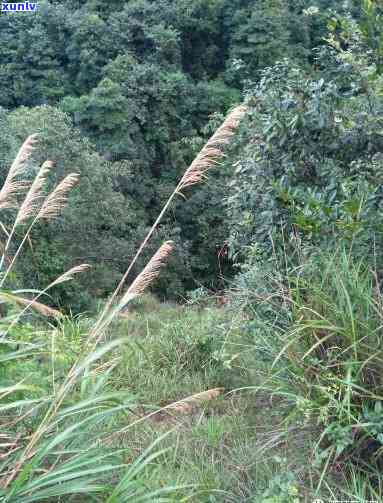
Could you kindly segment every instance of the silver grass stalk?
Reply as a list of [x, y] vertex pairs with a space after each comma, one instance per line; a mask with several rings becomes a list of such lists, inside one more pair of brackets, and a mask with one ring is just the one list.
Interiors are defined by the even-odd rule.
[[[46, 181], [46, 177], [53, 165], [52, 161], [46, 161], [42, 166], [32, 183], [26, 196], [20, 207], [12, 227], [12, 229], [8, 236], [2, 255], [0, 263], [0, 271], [3, 267], [4, 263], [9, 248], [17, 227], [31, 217], [35, 216], [41, 204], [41, 202], [44, 196], [44, 188]], [[33, 226], [36, 220], [34, 220], [26, 232], [22, 241], [15, 255], [8, 266], [6, 271], [0, 282], [0, 287], [3, 286], [11, 269], [25, 242], [28, 237]], [[27, 152], [19, 154], [21, 160], [26, 158]]]
[[200, 183], [205, 179], [207, 171], [216, 165], [219, 159], [223, 157], [224, 153], [221, 147], [228, 144], [235, 133], [242, 118], [246, 112], [246, 107], [242, 105], [235, 108], [227, 117], [224, 122], [213, 135], [205, 145], [186, 171], [176, 191], [179, 193], [185, 188]]
[[49, 160], [42, 167], [25, 199], [24, 203], [20, 209], [11, 233], [8, 237], [7, 243], [3, 252], [1, 267], [4, 261], [6, 252], [13, 236], [16, 225], [22, 222], [34, 213], [38, 212], [25, 234], [3, 277], [0, 282], [0, 286], [4, 285], [6, 279], [30, 234], [32, 229], [38, 220], [42, 219], [49, 220], [56, 218], [66, 204], [68, 199], [68, 195], [70, 191], [79, 182], [79, 174], [73, 173], [66, 176], [46, 198], [41, 204], [39, 194], [42, 194], [42, 188], [45, 183], [45, 173], [42, 168], [49, 170], [53, 165]]
[[[8, 236], [2, 255], [0, 262], [0, 270], [3, 268], [4, 262], [9, 248], [17, 227], [19, 225], [30, 217], [35, 215], [44, 196], [43, 188], [46, 182], [46, 177], [53, 164], [51, 161], [46, 161], [42, 166], [32, 183], [26, 196], [20, 207], [12, 227], [12, 229]], [[21, 149], [17, 157], [19, 160], [14, 162], [10, 171], [17, 172], [17, 170], [21, 170], [20, 165], [27, 159], [31, 149], [31, 143], [27, 141], [27, 147]], [[0, 283], [0, 287], [2, 287], [14, 262], [15, 256]], [[34, 221], [26, 233], [20, 246], [24, 244], [35, 221]], [[20, 247], [16, 255], [17, 256], [21, 248]]]
[[17, 202], [15, 197], [25, 189], [26, 183], [22, 181], [18, 181], [17, 178], [25, 172], [26, 162], [29, 158], [34, 148], [34, 146], [37, 140], [37, 135], [31, 135], [25, 140], [12, 164], [0, 193], [0, 209], [4, 209], [8, 208], [17, 207]]
[[15, 227], [29, 219], [30, 217], [34, 216], [41, 206], [41, 202], [44, 197], [44, 187], [47, 180], [47, 176], [53, 165], [52, 161], [46, 161], [41, 167], [30, 188], [21, 206], [15, 221]]
[[78, 184], [80, 175], [75, 173], [70, 173], [72, 174], [67, 175], [48, 196], [43, 203], [37, 216], [37, 219], [45, 219], [49, 220], [57, 217], [67, 202], [69, 192], [74, 186]]
[[75, 275], [80, 274], [84, 272], [86, 272], [92, 267], [88, 264], [82, 264], [78, 266], [75, 266], [66, 272], [61, 275], [48, 286], [48, 290], [54, 286], [56, 286], [65, 282], [73, 280]]
[[[144, 292], [145, 290], [160, 273], [161, 268], [165, 265], [166, 261], [173, 249], [173, 241], [167, 241], [160, 247], [140, 274], [136, 278], [122, 298], [117, 308], [116, 312], [124, 308], [131, 300]], [[59, 408], [65, 396], [65, 392], [73, 385], [81, 369], [81, 357], [74, 363], [74, 364], [57, 394], [56, 400], [52, 405], [50, 413], [52, 413]], [[86, 345], [91, 353], [97, 346], [102, 335], [97, 330], [98, 324], [90, 331]], [[62, 280], [71, 275], [76, 268], [62, 276]], [[59, 278], [49, 286], [58, 285]], [[108, 319], [103, 326], [107, 325]], [[114, 317], [112, 313], [111, 319]]]
[[231, 111], [223, 123], [209, 140], [193, 162], [186, 171], [180, 182], [165, 204], [157, 218], [144, 239], [116, 289], [106, 304], [95, 326], [94, 331], [98, 331], [105, 325], [104, 320], [112, 308], [114, 302], [126, 281], [134, 266], [162, 219], [175, 197], [181, 194], [183, 189], [200, 182], [205, 178], [207, 170], [217, 164], [218, 159], [224, 155], [220, 147], [229, 143], [230, 140], [234, 134], [247, 110], [245, 106], [241, 105]]
[[31, 308], [35, 306], [37, 301], [40, 297], [44, 295], [53, 287], [68, 281], [72, 281], [75, 275], [80, 274], [89, 270], [91, 265], [85, 264], [81, 264], [83, 265], [76, 266], [70, 269], [66, 272], [61, 275], [55, 280], [51, 283], [43, 290], [38, 293], [34, 298], [30, 300], [26, 303], [24, 308], [15, 318], [12, 322], [7, 329], [6, 336], [11, 330], [19, 321], [22, 316]]
[[122, 310], [134, 298], [143, 293], [146, 289], [158, 276], [162, 267], [164, 266], [166, 260], [173, 250], [174, 244], [172, 241], [167, 241], [161, 246], [146, 266], [129, 287], [127, 291], [122, 298], [119, 304], [119, 310]]
[[0, 292], [0, 298], [5, 301], [12, 302], [23, 307], [30, 308], [37, 312], [46, 317], [58, 318], [63, 316], [61, 312], [37, 301], [21, 297], [11, 293]]

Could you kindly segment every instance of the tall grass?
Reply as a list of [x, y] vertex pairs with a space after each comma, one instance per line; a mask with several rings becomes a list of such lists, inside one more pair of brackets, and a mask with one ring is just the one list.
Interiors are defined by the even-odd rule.
[[[32, 181], [27, 178], [31, 170], [30, 159], [37, 140], [35, 136], [29, 137], [21, 148], [10, 170], [0, 193], [0, 209], [16, 210], [11, 228], [1, 224], [5, 239], [1, 261], [0, 300], [24, 306], [21, 311], [12, 312], [10, 316], [1, 320], [2, 334], [0, 340], [0, 428], [0, 502], [61, 501], [61, 496], [72, 495], [110, 502], [164, 500], [173, 488], [162, 488], [153, 492], [146, 489], [142, 474], [160, 453], [147, 450], [132, 464], [131, 454], [124, 449], [112, 449], [106, 439], [120, 430], [121, 420], [126, 425], [130, 420], [136, 404], [133, 396], [126, 392], [115, 392], [110, 385], [110, 377], [119, 360], [119, 353], [124, 341], [113, 337], [109, 330], [113, 321], [133, 299], [141, 295], [158, 275], [173, 247], [171, 242], [164, 243], [131, 285], [122, 292], [132, 267], [175, 197], [185, 188], [202, 180], [207, 170], [212, 167], [223, 154], [220, 147], [230, 140], [245, 110], [238, 108], [233, 111], [188, 169], [146, 237], [124, 276], [97, 319], [83, 335], [77, 356], [68, 362], [63, 371], [58, 374], [53, 350], [48, 344], [54, 344], [54, 337], [44, 341], [36, 335], [35, 341], [27, 342], [13, 338], [21, 326], [22, 316], [33, 309], [41, 314], [62, 319], [61, 313], [37, 301], [53, 287], [72, 279], [74, 275], [85, 272], [89, 267], [85, 264], [76, 265], [39, 292], [5, 290], [5, 285], [26, 242], [37, 222], [57, 217], [67, 201], [70, 190], [78, 183], [78, 175], [74, 173], [69, 175], [50, 192], [46, 192], [47, 177], [54, 166], [50, 161], [43, 164]], [[31, 384], [27, 375], [17, 381], [12, 381], [14, 366], [37, 369], [45, 361], [44, 369], [50, 373], [48, 386]], [[202, 390], [200, 394], [178, 403], [179, 407], [217, 392]], [[16, 231], [23, 230], [23, 237], [18, 245], [14, 245]], [[31, 300], [19, 295], [32, 294]], [[44, 359], [50, 354], [49, 365]], [[58, 330], [58, 338], [65, 333]]]
[[354, 481], [364, 479], [363, 490], [371, 499], [375, 499], [379, 484], [378, 474], [383, 465], [383, 343], [382, 333], [383, 307], [377, 274], [360, 261], [355, 260], [346, 249], [339, 249], [331, 255], [321, 251], [292, 273], [286, 274], [279, 291], [260, 303], [277, 302], [288, 306], [286, 323], [277, 323], [263, 319], [265, 337], [256, 337], [257, 350], [262, 351], [268, 364], [258, 368], [258, 389], [284, 401], [287, 406], [286, 425], [297, 425], [302, 429], [315, 427], [317, 433], [317, 441], [313, 448], [311, 464], [318, 469], [316, 491], [324, 490], [330, 479], [344, 473], [355, 473]]

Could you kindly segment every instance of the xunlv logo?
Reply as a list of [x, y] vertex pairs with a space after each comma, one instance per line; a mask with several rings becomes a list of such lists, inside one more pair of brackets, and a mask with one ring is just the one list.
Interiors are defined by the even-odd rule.
[[38, 5], [37, 3], [33, 3], [26, 1], [28, 2], [18, 3], [1, 3], [0, 6], [0, 11], [3, 12], [32, 12], [36, 10]]

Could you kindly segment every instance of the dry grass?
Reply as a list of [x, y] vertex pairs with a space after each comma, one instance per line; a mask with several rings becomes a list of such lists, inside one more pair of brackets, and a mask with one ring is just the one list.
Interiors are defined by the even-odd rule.
[[184, 188], [200, 183], [205, 179], [207, 171], [216, 165], [219, 159], [223, 157], [224, 153], [221, 146], [227, 145], [230, 141], [239, 125], [242, 118], [246, 112], [246, 107], [241, 105], [235, 108], [227, 117], [224, 122], [213, 135], [205, 145], [192, 163], [186, 171], [179, 184], [176, 190], [177, 193], [181, 193]]
[[187, 414], [191, 412], [199, 405], [205, 402], [213, 400], [219, 396], [224, 392], [224, 388], [216, 388], [199, 393], [177, 402], [169, 405], [165, 408], [168, 410], [183, 414]]
[[15, 227], [26, 221], [30, 218], [36, 215], [36, 213], [39, 209], [45, 195], [44, 192], [44, 188], [47, 181], [47, 177], [54, 164], [50, 161], [46, 161], [41, 167], [30, 188], [22, 204], [21, 205], [14, 224]]
[[158, 276], [162, 267], [173, 249], [173, 242], [169, 241], [163, 244], [152, 258], [147, 265], [134, 281], [122, 298], [120, 305], [120, 311], [134, 298], [143, 293], [146, 289]]
[[50, 318], [58, 318], [62, 316], [61, 312], [55, 309], [49, 307], [35, 300], [32, 300], [17, 296], [17, 295], [1, 292], [0, 293], [0, 298], [7, 302], [11, 302], [28, 309], [30, 308], [35, 311], [44, 316]]
[[53, 288], [51, 287], [56, 286], [65, 282], [73, 280], [74, 276], [88, 271], [89, 270], [91, 266], [88, 264], [82, 264], [77, 266], [73, 267], [61, 275], [48, 286], [48, 289]]
[[13, 163], [12, 164], [0, 193], [0, 209], [13, 208], [18, 207], [17, 199], [16, 198], [26, 188], [26, 183], [17, 179], [25, 172], [26, 162], [29, 158], [32, 152], [37, 139], [37, 135], [30, 135], [21, 147]]
[[[0, 264], [0, 271], [5, 263], [9, 263], [0, 282], [0, 287], [4, 286], [5, 282], [25, 244], [28, 239], [33, 228], [39, 219], [51, 220], [57, 217], [62, 209], [67, 204], [69, 192], [79, 182], [79, 175], [73, 173], [69, 175], [61, 182], [56, 187], [50, 194], [46, 195], [44, 189], [46, 185], [48, 176], [54, 165], [52, 161], [46, 161], [42, 166], [31, 184], [17, 179], [25, 172], [26, 162], [30, 157], [36, 142], [36, 135], [31, 135], [24, 143], [18, 153], [16, 158], [11, 167], [3, 187], [0, 192], [0, 209], [11, 208], [19, 208], [10, 232], [6, 232], [7, 240], [3, 248]], [[29, 220], [30, 224], [11, 260], [7, 256], [17, 228]], [[23, 201], [19, 203], [16, 197], [30, 187]]]
[[67, 201], [69, 192], [79, 183], [79, 175], [75, 173], [71, 173], [61, 182], [58, 185], [53, 191], [46, 199], [43, 204], [37, 216], [38, 219], [50, 220], [57, 217], [60, 213], [62, 209], [65, 205]]

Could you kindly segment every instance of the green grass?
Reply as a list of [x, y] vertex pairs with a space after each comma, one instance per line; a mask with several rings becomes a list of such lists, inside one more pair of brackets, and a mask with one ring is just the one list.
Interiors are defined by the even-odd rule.
[[[332, 255], [320, 254], [296, 272], [288, 275], [283, 291], [284, 309], [278, 311], [282, 292], [271, 292], [270, 300], [248, 302], [252, 295], [239, 292], [246, 304], [218, 309], [212, 302], [194, 306], [155, 305], [149, 297], [150, 313], [145, 312], [145, 303], [131, 312], [128, 319], [119, 325], [118, 334], [128, 340], [119, 371], [114, 376], [115, 388], [126, 387], [137, 399], [142, 415], [204, 390], [220, 387], [226, 388], [221, 396], [197, 406], [187, 414], [169, 414], [166, 410], [135, 426], [123, 439], [126, 446], [134, 451], [135, 446], [148, 445], [161, 434], [171, 431], [164, 444], [171, 448], [148, 478], [149, 488], [163, 484], [192, 486], [178, 491], [173, 501], [231, 502], [240, 501], [284, 503], [312, 500], [319, 497], [326, 499], [382, 500], [381, 454], [383, 444], [381, 306], [374, 273], [352, 258], [349, 253], [338, 251]], [[265, 302], [270, 302], [270, 308], [265, 309]]]
[[[297, 503], [322, 499], [382, 500], [383, 493], [377, 448], [382, 428], [379, 380], [369, 379], [380, 367], [380, 311], [373, 275], [344, 254], [330, 257], [322, 256], [297, 276], [289, 276], [289, 309], [286, 321], [268, 317], [271, 311], [248, 299], [244, 306], [235, 302], [221, 309], [211, 299], [192, 305], [161, 304], [150, 294], [133, 303], [127, 316], [113, 322], [108, 335], [113, 347], [98, 355], [68, 396], [63, 408], [52, 424], [60, 440], [60, 451], [56, 453], [48, 435], [38, 446], [43, 456], [34, 460], [34, 476], [26, 483], [19, 479], [20, 487], [7, 501], [61, 500], [59, 494], [86, 492], [83, 501], [157, 501], [216, 503]], [[20, 401], [36, 400], [42, 412], [46, 401], [86, 348], [90, 319], [62, 319], [55, 327], [22, 322], [12, 329], [12, 347], [23, 354], [22, 363], [3, 347], [9, 383], [20, 381], [27, 369], [30, 389], [18, 390]], [[193, 401], [182, 411], [171, 408], [171, 404], [205, 391], [218, 388], [222, 391], [210, 399]], [[64, 484], [60, 470], [71, 470], [78, 460], [79, 466], [90, 466], [91, 477], [86, 479], [84, 469], [75, 470], [69, 487]], [[42, 418], [39, 412], [24, 422], [23, 428], [38, 429]], [[57, 478], [54, 469], [45, 492], [44, 465], [58, 466]], [[104, 454], [109, 464], [100, 479], [98, 468]], [[77, 431], [77, 417], [83, 418], [90, 428]], [[94, 438], [101, 440], [102, 450], [94, 450]], [[74, 406], [80, 415], [67, 413]]]
[[[284, 280], [275, 282], [281, 290], [269, 290], [269, 300], [249, 302], [251, 292], [241, 292], [239, 296], [247, 297], [248, 321], [247, 325], [248, 339], [253, 338], [255, 364], [246, 364], [251, 374], [255, 392], [268, 395], [278, 402], [278, 408], [283, 419], [282, 426], [287, 442], [291, 441], [291, 427], [301, 433], [313, 428], [316, 433], [305, 450], [311, 468], [302, 471], [303, 485], [310, 485], [313, 495], [325, 498], [362, 500], [367, 499], [382, 501], [381, 477], [383, 434], [382, 350], [381, 327], [382, 314], [380, 295], [375, 272], [368, 269], [362, 262], [354, 260], [348, 251], [336, 250], [333, 254], [319, 253], [292, 273], [278, 274]], [[290, 456], [297, 457], [298, 450], [293, 447]], [[282, 302], [289, 307], [280, 308]]]
[[[170, 449], [148, 473], [148, 488], [153, 489], [162, 485], [183, 486], [173, 497], [173, 501], [228, 502], [264, 501], [269, 495], [282, 498], [277, 502], [290, 501], [297, 492], [302, 495], [313, 494], [307, 467], [307, 457], [315, 439], [311, 431], [293, 429], [288, 434], [284, 422], [286, 410], [283, 401], [270, 400], [270, 396], [247, 389], [261, 363], [257, 361], [257, 353], [253, 337], [245, 330], [246, 320], [241, 311], [215, 307], [212, 301], [203, 306], [160, 305], [147, 296], [141, 304], [132, 309], [127, 320], [123, 320], [116, 328], [118, 335], [126, 341], [121, 363], [113, 376], [113, 386], [117, 389], [128, 389], [136, 398], [139, 404], [136, 410], [138, 425], [113, 439], [116, 444], [130, 449], [133, 457], [165, 432], [170, 432], [161, 445]], [[197, 405], [184, 414], [163, 410], [143, 422], [140, 418], [183, 398], [216, 387], [225, 389], [221, 396]], [[147, 313], [145, 306], [151, 306]]]
[[241, 338], [238, 328], [230, 312], [212, 307], [201, 308], [166, 305], [158, 305], [147, 313], [132, 311], [128, 320], [121, 323], [117, 332], [126, 342], [119, 371], [116, 377], [116, 387], [128, 385], [130, 390], [144, 402], [158, 405], [162, 405], [211, 388], [223, 387], [229, 390], [246, 383], [246, 371], [241, 372], [238, 368], [230, 368], [230, 362], [234, 354], [234, 343]]
[[[63, 434], [62, 449], [80, 456], [80, 463], [99, 459], [100, 452], [89, 450], [91, 458], [81, 459], [93, 444], [90, 439], [99, 438], [111, 462], [111, 475], [105, 470], [101, 488], [93, 483], [83, 483], [84, 501], [93, 501], [91, 491], [95, 493], [95, 501], [140, 501], [141, 496], [150, 501], [195, 502], [208, 503], [294, 503], [324, 499], [382, 500], [383, 491], [379, 470], [361, 449], [368, 439], [380, 439], [381, 415], [377, 397], [372, 401], [372, 392], [380, 393], [376, 383], [364, 380], [380, 361], [377, 335], [380, 325], [373, 280], [368, 272], [344, 255], [314, 263], [298, 278], [290, 277], [291, 316], [286, 324], [269, 321], [255, 303], [240, 307], [233, 298], [233, 304], [219, 309], [212, 300], [193, 305], [162, 304], [148, 294], [132, 305], [127, 316], [115, 321], [108, 336], [121, 342], [97, 358], [97, 365], [88, 371], [68, 396], [57, 426]], [[85, 348], [91, 319], [63, 319], [54, 327], [37, 330], [35, 324], [20, 324], [12, 330], [12, 338], [21, 351], [35, 352], [24, 359], [23, 365], [11, 358], [7, 363], [7, 378], [15, 383], [27, 370], [34, 390], [28, 390], [27, 397], [42, 401], [61, 380]], [[182, 411], [169, 408], [173, 403], [202, 392], [220, 387], [221, 393], [212, 398], [193, 402]], [[82, 418], [89, 414], [90, 428], [78, 436], [67, 412], [71, 404], [79, 409]], [[50, 480], [53, 501], [58, 501], [59, 476]], [[48, 450], [42, 463], [65, 462]], [[42, 418], [30, 417], [25, 426], [34, 429]], [[82, 473], [79, 469], [79, 486], [73, 483], [70, 489], [81, 493]], [[356, 427], [361, 435], [350, 444], [350, 435]], [[26, 502], [27, 484], [16, 497]], [[330, 274], [333, 260], [337, 261], [336, 274]], [[45, 494], [36, 482], [38, 498]], [[20, 400], [26, 399], [25, 391], [20, 390]], [[90, 466], [97, 476], [97, 463]], [[363, 396], [358, 386], [363, 386], [367, 395]]]

